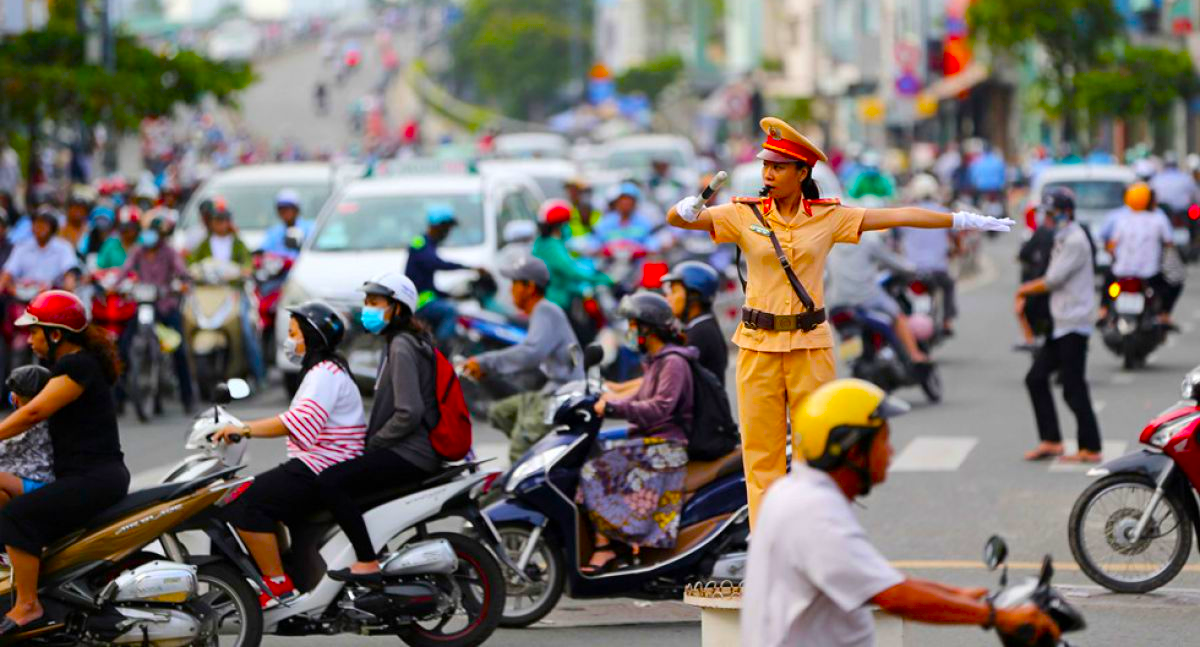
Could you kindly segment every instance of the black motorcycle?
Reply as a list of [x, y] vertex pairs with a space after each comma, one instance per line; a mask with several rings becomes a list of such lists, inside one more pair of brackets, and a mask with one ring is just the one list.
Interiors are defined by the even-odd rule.
[[858, 307], [837, 307], [830, 314], [830, 322], [838, 334], [841, 343], [839, 351], [843, 359], [850, 363], [853, 376], [870, 382], [889, 392], [908, 386], [919, 386], [931, 403], [941, 402], [943, 394], [943, 386], [936, 366], [932, 364], [918, 364], [912, 361], [903, 345], [896, 336], [889, 316]]
[[1101, 334], [1107, 348], [1121, 358], [1125, 369], [1143, 368], [1149, 355], [1166, 341], [1170, 328], [1159, 320], [1161, 309], [1160, 302], [1149, 282], [1143, 279], [1127, 277], [1114, 280], [1106, 288], [1108, 308], [1107, 314], [1100, 324]]

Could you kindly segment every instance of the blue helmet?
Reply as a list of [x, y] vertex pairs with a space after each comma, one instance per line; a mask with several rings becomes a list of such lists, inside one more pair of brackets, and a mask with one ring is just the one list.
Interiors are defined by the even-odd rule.
[[688, 290], [697, 293], [705, 303], [710, 303], [714, 300], [720, 285], [720, 276], [716, 270], [703, 262], [695, 261], [687, 261], [678, 265], [669, 273], [662, 278], [662, 283], [679, 282]]
[[426, 206], [427, 223], [430, 227], [448, 224], [457, 224], [453, 206], [447, 203], [432, 203]]

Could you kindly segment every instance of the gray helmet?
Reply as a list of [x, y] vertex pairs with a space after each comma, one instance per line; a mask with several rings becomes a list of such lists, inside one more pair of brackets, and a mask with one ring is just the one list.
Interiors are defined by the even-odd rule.
[[51, 378], [52, 374], [47, 368], [36, 365], [27, 365], [13, 369], [5, 382], [5, 387], [10, 391], [23, 398], [33, 398], [42, 390]]
[[677, 324], [671, 307], [666, 298], [659, 294], [651, 292], [641, 291], [623, 298], [618, 309], [619, 316], [636, 321], [641, 324], [652, 328], [669, 331], [673, 331]]
[[550, 281], [549, 271], [545, 263], [541, 260], [531, 255], [527, 255], [515, 261], [512, 265], [501, 270], [503, 276], [513, 281], [521, 281], [530, 282], [544, 289]]

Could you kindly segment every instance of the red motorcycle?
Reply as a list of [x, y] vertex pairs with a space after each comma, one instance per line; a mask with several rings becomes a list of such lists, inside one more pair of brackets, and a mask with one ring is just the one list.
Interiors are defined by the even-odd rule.
[[98, 270], [92, 275], [92, 282], [95, 288], [92, 299], [92, 321], [110, 332], [118, 339], [126, 326], [137, 314], [138, 304], [131, 294], [136, 279], [125, 274], [118, 268]]
[[274, 346], [275, 324], [280, 296], [287, 277], [294, 263], [294, 259], [285, 255], [268, 252], [260, 252], [254, 256], [255, 293], [258, 299], [258, 314], [260, 318], [262, 334], [262, 347], [268, 362], [274, 358]]
[[1102, 477], [1084, 490], [1074, 505], [1069, 522], [1069, 543], [1073, 554], [1083, 572], [1096, 583], [1115, 592], [1141, 594], [1160, 588], [1176, 577], [1189, 559], [1194, 533], [1200, 530], [1200, 514], [1194, 494], [1200, 487], [1200, 366], [1185, 376], [1182, 387], [1183, 400], [1164, 411], [1145, 426], [1138, 439], [1145, 447], [1088, 471], [1089, 476]]

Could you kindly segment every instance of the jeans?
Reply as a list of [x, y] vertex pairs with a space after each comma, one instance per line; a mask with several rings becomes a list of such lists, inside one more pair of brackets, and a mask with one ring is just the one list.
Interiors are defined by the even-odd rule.
[[248, 295], [243, 291], [241, 295], [240, 321], [244, 347], [252, 376], [261, 383], [265, 380], [266, 374], [263, 356], [258, 332], [253, 322], [253, 317], [257, 317], [258, 313]]
[[450, 299], [438, 298], [425, 305], [414, 314], [426, 322], [433, 328], [435, 337], [439, 344], [453, 337], [456, 331], [458, 311], [456, 306]]
[[358, 561], [367, 562], [375, 560], [378, 555], [365, 523], [361, 506], [356, 502], [356, 498], [375, 492], [396, 489], [404, 485], [416, 485], [432, 474], [416, 467], [390, 448], [377, 448], [369, 450], [359, 457], [339, 463], [321, 472], [317, 478], [317, 491], [321, 502], [333, 515], [351, 543]]
[[1050, 376], [1057, 371], [1061, 375], [1064, 398], [1076, 418], [1078, 429], [1078, 445], [1080, 450], [1101, 452], [1101, 438], [1085, 375], [1088, 341], [1088, 336], [1072, 332], [1057, 339], [1049, 338], [1036, 355], [1025, 381], [1031, 399], [1040, 438], [1043, 442], [1058, 443], [1062, 441], [1056, 409], [1051, 391]]

